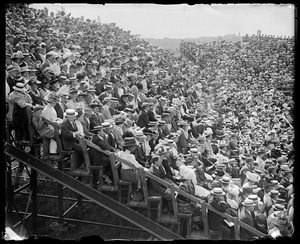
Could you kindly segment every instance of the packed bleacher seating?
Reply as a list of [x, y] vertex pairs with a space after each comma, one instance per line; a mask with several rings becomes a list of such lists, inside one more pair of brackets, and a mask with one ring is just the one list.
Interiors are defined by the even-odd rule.
[[[294, 103], [292, 94], [284, 93], [277, 88], [292, 86], [294, 81], [294, 38], [259, 36], [244, 37], [241, 42], [233, 43], [228, 42], [199, 44], [184, 40], [180, 47], [182, 56], [178, 57], [135, 36], [113, 24], [101, 24], [88, 19], [76, 18], [62, 11], [48, 13], [47, 9], [34, 9], [27, 5], [11, 4], [6, 9], [6, 120], [8, 137], [14, 142], [30, 142], [32, 136], [28, 129], [31, 124], [35, 134], [42, 138], [42, 158], [45, 164], [58, 149], [53, 126], [44, 122], [43, 118], [56, 122], [59, 128], [63, 150], [72, 151], [70, 166], [72, 172], [85, 167], [80, 138], [84, 138], [104, 150], [130, 162], [134, 167], [121, 163], [120, 179], [132, 183], [132, 198], [140, 199], [143, 189], [139, 176], [139, 167], [205, 202], [220, 212], [227, 213], [263, 233], [272, 237], [293, 235], [294, 199], [293, 177], [294, 173]], [[234, 229], [231, 222], [212, 210], [208, 210], [208, 228], [212, 234], [222, 239], [234, 239]], [[92, 165], [104, 166], [103, 181], [110, 186], [114, 181], [109, 156], [92, 148], [89, 155]], [[163, 197], [163, 213], [173, 212], [171, 191], [151, 178], [148, 182], [149, 195]], [[178, 196], [178, 203], [190, 203], [188, 210], [193, 216], [192, 227], [198, 229], [203, 227], [199, 221], [199, 205], [195, 206], [184, 197]], [[248, 239], [256, 236], [250, 231], [241, 227], [240, 239]]]

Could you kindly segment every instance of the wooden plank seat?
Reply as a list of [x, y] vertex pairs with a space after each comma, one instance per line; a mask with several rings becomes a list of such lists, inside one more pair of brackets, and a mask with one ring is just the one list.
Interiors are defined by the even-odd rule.
[[68, 150], [63, 150], [60, 132], [59, 130], [59, 126], [57, 122], [49, 120], [43, 117], [43, 121], [49, 125], [52, 125], [54, 129], [54, 138], [57, 144], [57, 153], [55, 154], [51, 154], [46, 157], [45, 156], [45, 160], [56, 162], [59, 164], [63, 164], [64, 162], [64, 167], [63, 165], [59, 165], [62, 170], [65, 170], [66, 167], [65, 167], [70, 161], [70, 155], [74, 152], [73, 150], [67, 151]]
[[[129, 200], [126, 205], [127, 206], [131, 208], [144, 209], [148, 210], [147, 211], [147, 217], [150, 218], [151, 218], [151, 209], [153, 209], [157, 211], [160, 204], [162, 200], [161, 196], [149, 196], [148, 192], [148, 188], [147, 184], [148, 180], [145, 176], [145, 173], [143, 168], [139, 168], [138, 170], [139, 174], [138, 173], [139, 176], [142, 188], [141, 187], [143, 194], [143, 199], [139, 201], [135, 201], [132, 199]], [[155, 208], [153, 208], [153, 206], [155, 203]]]
[[88, 177], [89, 182], [88, 184], [93, 187], [96, 188], [97, 188], [96, 183], [97, 181], [93, 179], [94, 176], [93, 171], [98, 171], [100, 175], [100, 171], [104, 169], [103, 168], [102, 166], [92, 166], [90, 163], [89, 155], [88, 152], [87, 141], [84, 137], [80, 138], [80, 144], [82, 148], [84, 158], [84, 162], [85, 162], [84, 166], [68, 172], [69, 175], [76, 177]]
[[[114, 154], [112, 152], [110, 155], [110, 160], [113, 177], [113, 187], [110, 188], [112, 192], [116, 192], [118, 196], [118, 200], [121, 204], [122, 200], [122, 192], [127, 192], [126, 203], [130, 200], [130, 196], [132, 191], [132, 182], [125, 181], [120, 179], [120, 174], [121, 164], [120, 160], [122, 160]], [[109, 188], [104, 184], [100, 186], [100, 191], [106, 191], [103, 189], [105, 189]]]
[[168, 187], [171, 191], [172, 200], [171, 198], [173, 209], [173, 213], [163, 213], [163, 210], [161, 204], [163, 203], [161, 202], [159, 207], [158, 209], [158, 213], [157, 217], [156, 222], [164, 224], [169, 224], [171, 225], [171, 229], [174, 230], [174, 227], [178, 226], [177, 227], [177, 233], [180, 233], [180, 221], [178, 217], [178, 210], [177, 199], [178, 193], [176, 192], [175, 191], [174, 185], [172, 184], [167, 183], [168, 185]]
[[110, 160], [111, 168], [113, 176], [113, 184], [111, 185], [108, 184], [103, 181], [104, 171], [103, 167], [101, 166], [90, 166], [91, 169], [99, 169], [99, 176], [98, 183], [99, 181], [98, 189], [99, 191], [106, 192], [110, 192], [117, 193], [118, 201], [121, 202], [122, 200], [122, 193], [123, 191], [127, 191], [127, 198], [126, 202], [128, 201], [132, 190], [132, 183], [130, 182], [124, 181], [120, 179], [119, 171], [119, 167], [121, 167], [121, 163], [116, 161], [116, 157], [113, 153], [106, 150], [102, 150], [100, 147], [88, 140], [85, 140], [86, 145], [99, 151], [109, 156]]
[[[192, 213], [184, 213], [180, 212], [178, 206], [187, 206], [187, 204], [179, 203], [177, 198], [179, 193], [184, 196], [187, 196], [192, 200], [196, 200], [198, 201], [200, 200], [193, 196], [189, 196], [190, 194], [187, 193], [179, 189], [178, 186], [169, 183], [146, 171], [146, 175], [153, 180], [154, 180], [163, 185], [171, 190], [171, 194], [172, 200], [171, 198], [173, 209], [173, 213], [163, 213], [162, 204], [162, 200], [158, 208], [157, 217], [156, 221], [159, 223], [167, 224], [171, 224], [171, 228], [174, 229], [177, 225], [177, 233], [181, 235], [185, 232], [183, 228], [186, 227], [186, 229], [185, 233], [187, 237], [191, 235], [191, 233]], [[180, 223], [184, 221], [186, 224], [186, 226]]]

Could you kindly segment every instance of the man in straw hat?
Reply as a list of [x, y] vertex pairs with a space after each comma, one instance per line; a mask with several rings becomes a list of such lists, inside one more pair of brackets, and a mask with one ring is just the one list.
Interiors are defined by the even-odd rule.
[[[107, 184], [111, 184], [113, 179], [113, 178], [109, 156], [104, 153], [100, 152], [97, 150], [91, 147], [89, 156], [90, 156], [91, 165], [94, 165], [103, 166], [103, 176]], [[91, 142], [100, 147], [104, 151], [108, 150], [109, 151], [108, 143], [108, 139], [106, 138], [105, 134], [101, 125], [95, 125], [93, 129], [94, 134], [92, 137]], [[94, 179], [97, 179], [97, 175], [95, 175]]]
[[69, 151], [73, 150], [74, 151], [71, 155], [70, 162], [71, 160], [71, 171], [73, 171], [78, 168], [83, 164], [84, 160], [84, 158], [82, 148], [79, 143], [80, 133], [78, 130], [76, 123], [75, 125], [76, 116], [78, 113], [73, 109], [67, 109], [64, 114], [65, 118], [66, 118], [64, 121], [61, 125], [61, 129], [62, 143], [63, 149]]
[[[253, 215], [255, 207], [256, 206], [252, 199], [246, 198], [242, 203], [243, 207], [241, 208], [239, 216], [239, 220], [245, 223], [254, 228], [255, 228]], [[240, 232], [240, 236], [242, 240], [244, 240], [256, 236], [253, 233], [243, 228], [241, 228]]]
[[[210, 210], [208, 210], [208, 217], [209, 231], [211, 230], [212, 231], [218, 235], [219, 239], [229, 239], [230, 231], [223, 223], [223, 217], [214, 212]], [[224, 213], [228, 207], [230, 207], [226, 201], [225, 197], [226, 193], [224, 192], [222, 188], [216, 187], [211, 190], [211, 197], [209, 200], [209, 204], [215, 209], [219, 211]]]

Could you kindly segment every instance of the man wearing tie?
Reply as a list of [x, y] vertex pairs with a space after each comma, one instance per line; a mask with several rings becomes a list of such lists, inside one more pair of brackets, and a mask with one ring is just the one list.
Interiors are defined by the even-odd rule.
[[83, 164], [84, 160], [84, 158], [82, 148], [79, 144], [79, 141], [80, 133], [75, 123], [75, 121], [77, 113], [74, 109], [67, 109], [64, 115], [66, 119], [61, 125], [62, 143], [63, 149], [69, 151], [74, 150], [74, 151], [71, 155], [70, 162], [71, 160], [71, 171], [73, 171], [78, 168]]
[[112, 132], [112, 128], [113, 126], [109, 123], [111, 122], [105, 122], [101, 124], [102, 127], [105, 133], [105, 137], [107, 138], [108, 142], [109, 149], [107, 150], [114, 152], [112, 151], [116, 151], [116, 145], [117, 145], [113, 134]]
[[64, 119], [64, 112], [65, 112], [67, 108], [66, 104], [67, 94], [65, 93], [58, 94], [60, 93], [57, 94], [60, 96], [60, 100], [54, 107], [55, 111], [56, 109], [57, 117], [63, 119]]

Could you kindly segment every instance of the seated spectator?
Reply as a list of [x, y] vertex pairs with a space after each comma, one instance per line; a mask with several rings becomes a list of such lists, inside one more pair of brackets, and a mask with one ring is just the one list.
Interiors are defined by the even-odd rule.
[[70, 162], [71, 160], [71, 171], [75, 170], [83, 165], [84, 159], [82, 148], [79, 143], [79, 138], [81, 137], [81, 133], [79, 132], [77, 127], [75, 123], [74, 124], [77, 115], [78, 113], [73, 109], [67, 109], [64, 115], [66, 119], [64, 121], [61, 125], [61, 129], [62, 143], [63, 149], [69, 151], [74, 151], [71, 155]]
[[[172, 213], [173, 211], [172, 201], [171, 200], [172, 198], [170, 189], [163, 186], [157, 182], [151, 179], [149, 179], [149, 195], [152, 196], [162, 196], [163, 201], [162, 206], [162, 210], [168, 211]], [[153, 155], [150, 162], [151, 166], [149, 170], [152, 174], [162, 179], [165, 179], [165, 175], [161, 172], [165, 171], [162, 168], [163, 155]]]
[[[98, 151], [95, 149], [91, 147], [89, 151], [89, 155], [91, 163], [91, 165], [99, 166], [103, 166], [103, 176], [105, 180], [105, 182], [111, 185], [112, 183], [113, 178], [110, 160], [109, 156], [103, 153]], [[102, 127], [101, 125], [98, 125], [93, 128], [93, 132], [95, 133], [92, 137], [92, 138], [91, 142], [95, 144], [105, 151], [108, 151], [108, 142]], [[95, 174], [94, 179], [97, 179], [99, 175]]]
[[[239, 220], [245, 223], [254, 228], [255, 228], [254, 222], [255, 223], [254, 217], [254, 213], [255, 205], [253, 202], [253, 200], [249, 199], [246, 198], [242, 203], [243, 206], [240, 211], [239, 216]], [[255, 236], [256, 235], [242, 227], [241, 228], [240, 236], [242, 240], [245, 240]]]
[[[212, 231], [218, 232], [218, 234], [222, 236], [222, 240], [228, 240], [230, 231], [223, 223], [223, 217], [222, 217], [216, 213], [210, 210], [208, 210], [208, 218], [209, 230], [214, 230]], [[229, 206], [226, 202], [225, 195], [226, 195], [224, 191], [220, 188], [216, 187], [211, 192], [211, 197], [209, 200], [209, 204], [215, 209], [221, 212], [225, 212], [226, 210]]]
[[[142, 165], [137, 162], [135, 157], [133, 153], [133, 151], [138, 144], [134, 137], [126, 137], [125, 136], [123, 144], [122, 142], [123, 151], [121, 151], [117, 152], [117, 156], [130, 162], [135, 168], [139, 168], [143, 167]], [[122, 164], [121, 172], [120, 176], [121, 180], [128, 181], [133, 183], [133, 190], [138, 191], [141, 189], [141, 185], [139, 181], [138, 172], [138, 171], [123, 163]]]

